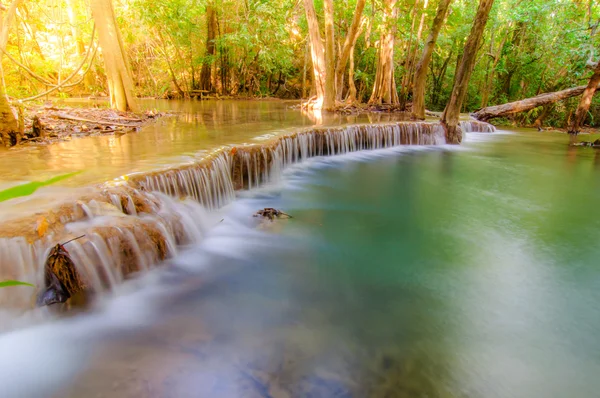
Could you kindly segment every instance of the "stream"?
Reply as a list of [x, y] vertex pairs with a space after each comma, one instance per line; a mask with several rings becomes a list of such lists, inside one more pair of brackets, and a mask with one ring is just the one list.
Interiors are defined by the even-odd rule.
[[[204, 211], [197, 203], [176, 207], [202, 226], [202, 238], [184, 245], [160, 267], [148, 270], [115, 285], [112, 291], [99, 296], [93, 308], [80, 313], [58, 314], [50, 309], [41, 309], [38, 317], [0, 335], [0, 383], [5, 397], [444, 397], [532, 398], [593, 397], [600, 389], [600, 340], [600, 272], [598, 268], [600, 220], [593, 213], [600, 199], [600, 150], [567, 147], [565, 135], [515, 129], [486, 133], [468, 133], [462, 145], [411, 145], [312, 157], [286, 167], [277, 178], [257, 188], [237, 191], [235, 199], [212, 211]], [[195, 109], [136, 134], [79, 139], [45, 148], [23, 148], [9, 154], [16, 157], [22, 151], [34, 161], [2, 176], [6, 180], [38, 175], [44, 170], [69, 171], [90, 170], [65, 185], [78, 194], [84, 185], [185, 160], [227, 143], [239, 143], [320, 123], [276, 102], [215, 105], [194, 104]], [[294, 218], [262, 222], [251, 214], [267, 206], [283, 210]], [[333, 126], [369, 121], [340, 117], [322, 123]], [[34, 202], [55, 191], [50, 187], [35, 195]], [[211, 111], [220, 122], [207, 122]], [[3, 156], [0, 169], [10, 169]]]

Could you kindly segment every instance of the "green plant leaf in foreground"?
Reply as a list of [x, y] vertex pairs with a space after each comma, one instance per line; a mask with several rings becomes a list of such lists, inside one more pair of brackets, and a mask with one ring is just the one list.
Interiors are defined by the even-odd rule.
[[8, 280], [6, 281], [1, 281], [0, 284], [0, 288], [8, 287], [13, 286], [26, 286], [35, 287], [35, 285], [25, 282], [14, 280]]
[[31, 195], [33, 193], [40, 187], [50, 185], [57, 182], [68, 178], [80, 173], [81, 172], [74, 172], [60, 175], [49, 179], [45, 181], [37, 182], [32, 182], [20, 185], [6, 189], [0, 192], [0, 202], [19, 197]]

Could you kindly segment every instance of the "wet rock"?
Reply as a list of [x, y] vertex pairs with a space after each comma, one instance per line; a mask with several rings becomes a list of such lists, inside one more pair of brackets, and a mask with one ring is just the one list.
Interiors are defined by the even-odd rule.
[[58, 244], [52, 248], [49, 254], [44, 267], [44, 284], [43, 289], [38, 296], [36, 302], [37, 306], [47, 306], [59, 303], [64, 303], [75, 295], [86, 290], [86, 285], [82, 280], [68, 252], [64, 247], [64, 244]]
[[264, 209], [257, 211], [254, 215], [254, 217], [261, 217], [268, 220], [272, 221], [276, 219], [288, 219], [293, 217], [290, 215], [280, 210], [273, 208], [264, 208]]

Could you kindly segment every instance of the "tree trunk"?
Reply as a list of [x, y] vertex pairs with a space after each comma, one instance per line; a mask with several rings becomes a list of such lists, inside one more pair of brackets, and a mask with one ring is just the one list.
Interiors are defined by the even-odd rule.
[[593, 74], [587, 86], [584, 91], [580, 101], [576, 112], [571, 124], [568, 129], [568, 134], [578, 134], [581, 127], [584, 121], [592, 101], [594, 95], [600, 83], [600, 62], [598, 62], [595, 69]]
[[477, 53], [489, 15], [494, 0], [480, 0], [479, 5], [471, 31], [465, 45], [463, 54], [455, 76], [453, 89], [448, 103], [442, 115], [441, 122], [445, 129], [446, 133], [446, 141], [451, 144], [459, 144], [462, 140], [462, 133], [458, 125], [461, 108], [466, 95], [470, 78], [475, 62]]
[[217, 15], [214, 6], [212, 5], [207, 5], [206, 10], [207, 31], [206, 46], [205, 59], [202, 65], [200, 81], [200, 86], [202, 90], [212, 91], [213, 89], [211, 76], [212, 72], [212, 66], [214, 62], [214, 56], [216, 52], [215, 40], [217, 28]]
[[543, 123], [546, 118], [550, 113], [553, 108], [553, 104], [549, 104], [544, 106], [541, 112], [534, 122], [534, 127], [535, 127], [539, 130], [537, 131], [542, 131], [543, 127]]
[[384, 104], [398, 105], [399, 101], [395, 83], [393, 58], [394, 54], [394, 42], [396, 30], [397, 9], [396, 4], [397, 0], [384, 0], [384, 13], [383, 30], [381, 35], [375, 81], [372, 94], [369, 103], [377, 105]]
[[313, 87], [316, 93], [316, 99], [312, 105], [315, 108], [321, 108], [323, 105], [325, 90], [325, 74], [326, 74], [324, 49], [319, 30], [318, 21], [314, 7], [313, 0], [304, 0], [305, 11], [309, 30], [309, 39], [311, 46], [311, 51], [313, 70]]
[[[419, 45], [421, 32], [421, 25], [419, 24], [416, 35], [414, 31], [417, 24], [419, 5], [419, 0], [415, 0], [409, 38], [407, 44], [404, 63], [404, 71], [401, 82], [399, 97], [399, 108], [404, 111], [409, 97], [409, 92], [412, 88], [413, 70], [416, 59], [417, 46]], [[425, 16], [425, 10], [429, 0], [425, 0], [423, 12], [421, 12], [421, 16]], [[424, 18], [420, 18], [422, 22]]]
[[325, 89], [323, 107], [326, 110], [333, 110], [335, 106], [335, 100], [336, 96], [335, 89], [335, 53], [334, 30], [334, 17], [333, 0], [325, 0], [324, 3], [325, 27], [325, 64], [326, 68], [325, 83]]
[[[74, 43], [75, 42], [78, 54], [80, 59], [84, 59], [85, 53], [85, 45], [82, 39], [81, 35], [77, 26], [77, 22], [75, 14], [75, 7], [74, 0], [66, 0], [68, 20], [71, 27], [71, 32]], [[89, 89], [94, 83], [92, 73], [86, 73], [83, 80], [85, 89]]]
[[357, 102], [357, 90], [354, 81], [354, 50], [350, 54], [349, 64], [348, 81], [349, 88], [347, 97], [346, 98], [346, 104], [353, 104]]
[[440, 31], [442, 27], [450, 4], [452, 0], [440, 0], [436, 14], [420, 60], [417, 65], [414, 78], [412, 109], [413, 116], [418, 119], [425, 119], [425, 95], [426, 81], [429, 65], [436, 42]]
[[540, 106], [560, 101], [580, 95], [586, 90], [586, 86], [579, 86], [576, 87], [556, 92], [546, 93], [530, 98], [512, 102], [500, 105], [492, 106], [478, 110], [471, 115], [482, 121], [487, 121], [494, 118], [507, 116], [513, 114], [530, 110]]
[[112, 108], [116, 108], [120, 111], [137, 111], [137, 106], [136, 99], [134, 95], [134, 87], [129, 64], [124, 47], [120, 32], [117, 25], [113, 6], [111, 0], [91, 0], [90, 4], [97, 31], [98, 31], [99, 42], [104, 60], [110, 96], [110, 103]]
[[8, 34], [11, 24], [15, 17], [17, 8], [23, 0], [14, 0], [8, 8], [6, 15], [0, 18], [0, 106], [0, 135], [2, 139], [2, 143], [6, 146], [12, 146], [17, 144], [20, 139], [20, 133], [17, 119], [9, 103], [4, 82], [3, 70], [1, 66], [1, 59], [5, 51], [8, 40]]
[[366, 1], [367, 0], [358, 0], [356, 5], [352, 22], [345, 39], [335, 71], [336, 91], [336, 99], [341, 100], [343, 89], [343, 77], [346, 65], [353, 51], [361, 29], [360, 28], [362, 15]]

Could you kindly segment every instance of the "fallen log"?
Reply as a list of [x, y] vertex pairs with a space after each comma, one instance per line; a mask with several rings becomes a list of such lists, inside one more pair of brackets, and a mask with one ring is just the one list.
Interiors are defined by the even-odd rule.
[[581, 95], [586, 88], [586, 86], [580, 86], [560, 91], [548, 93], [544, 93], [534, 97], [499, 105], [483, 108], [470, 115], [481, 121], [487, 121], [494, 118], [501, 117], [530, 110], [540, 106], [564, 100], [573, 97]]
[[66, 114], [66, 113], [59, 112], [55, 115], [60, 119], [62, 119], [75, 121], [84, 122], [92, 124], [105, 125], [113, 126], [130, 127], [137, 127], [133, 124], [127, 124], [109, 121], [96, 120], [79, 117]]

